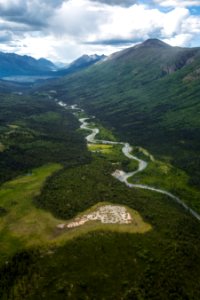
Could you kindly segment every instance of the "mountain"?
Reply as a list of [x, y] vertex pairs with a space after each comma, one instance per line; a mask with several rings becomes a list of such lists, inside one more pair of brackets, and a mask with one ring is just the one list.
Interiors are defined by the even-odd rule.
[[58, 71], [57, 74], [61, 76], [67, 75], [81, 70], [90, 66], [97, 63], [97, 62], [102, 61], [107, 57], [104, 55], [96, 55], [98, 54], [91, 55], [87, 55], [85, 54], [80, 57], [72, 62], [67, 68], [63, 68], [63, 69]]
[[106, 56], [104, 55], [99, 55], [95, 54], [93, 55], [84, 55], [80, 57], [74, 61], [70, 64], [70, 67], [77, 68], [82, 68], [84, 66], [88, 66], [93, 64], [106, 58]]
[[[7, 77], [11, 77], [12, 75], [12, 80], [16, 80], [13, 76], [41, 76], [58, 77], [71, 74], [78, 71], [82, 70], [102, 60], [107, 56], [103, 55], [84, 55], [77, 59], [67, 66], [63, 64], [59, 63], [59, 65], [54, 64], [50, 61], [44, 58], [36, 59], [32, 57], [26, 55], [24, 56], [18, 55], [14, 53], [6, 53], [0, 52], [0, 78]], [[22, 81], [24, 80], [22, 77]]]
[[6, 53], [0, 52], [0, 77], [8, 76], [23, 75], [45, 75], [55, 70], [56, 68], [54, 64], [50, 61], [46, 59], [42, 58], [38, 59], [38, 60], [32, 57], [26, 55], [24, 56], [19, 55], [12, 53]]
[[199, 85], [200, 73], [200, 48], [189, 48], [173, 47], [157, 39], [150, 39], [138, 45], [113, 54], [100, 64], [96, 64], [87, 69], [59, 81], [55, 82], [55, 87], [59, 91], [60, 95], [66, 102], [70, 100], [86, 108], [90, 113], [94, 114], [113, 130], [122, 138], [129, 141], [134, 145], [139, 145], [145, 147], [158, 157], [168, 160], [177, 166], [187, 171], [192, 177], [191, 182], [200, 185], [199, 178], [200, 160], [199, 156], [200, 146], [200, 120], [199, 116], [200, 110], [200, 89]]
[[53, 71], [57, 70], [57, 68], [54, 63], [51, 62], [51, 61], [44, 58], [39, 58], [41, 59], [36, 60], [38, 64], [40, 67], [45, 67], [43, 68], [50, 70], [48, 71]]

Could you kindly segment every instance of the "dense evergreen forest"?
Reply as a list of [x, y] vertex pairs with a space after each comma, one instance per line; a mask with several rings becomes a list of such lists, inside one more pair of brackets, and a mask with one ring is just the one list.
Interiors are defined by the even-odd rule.
[[89, 159], [89, 155], [86, 151], [86, 146], [81, 134], [76, 131], [79, 126], [78, 122], [73, 115], [62, 109], [58, 106], [53, 99], [49, 99], [48, 95], [34, 94], [36, 95], [22, 95], [14, 94], [1, 94], [0, 109], [0, 138], [1, 142], [0, 155], [0, 182], [4, 182], [9, 179], [26, 172], [30, 173], [32, 168], [40, 166], [52, 162], [62, 163], [64, 166], [76, 164]]
[[[123, 158], [119, 147], [92, 153], [88, 151], [84, 140], [85, 132], [80, 132], [78, 121], [71, 112], [65, 110], [46, 94], [1, 95], [1, 165], [2, 183], [0, 191], [1, 205], [0, 225], [2, 234], [0, 240], [0, 289], [1, 299], [17, 300], [26, 299], [120, 299], [165, 299], [199, 299], [200, 283], [199, 253], [200, 245], [198, 239], [200, 224], [178, 205], [165, 196], [142, 190], [129, 189], [110, 175], [117, 165], [128, 170], [136, 168]], [[57, 229], [56, 224], [72, 218], [81, 212], [102, 201], [124, 205], [136, 210], [152, 228], [148, 233], [138, 234], [113, 232], [102, 226], [102, 230], [92, 231], [74, 229], [64, 232]], [[50, 174], [50, 169], [36, 168], [50, 163], [59, 163], [63, 167], [50, 176], [41, 174]], [[116, 138], [105, 127], [101, 127], [100, 138]], [[42, 175], [43, 182], [37, 185]], [[26, 195], [31, 189], [31, 196]], [[46, 211], [51, 213], [47, 218]], [[16, 177], [19, 179], [9, 180]]]

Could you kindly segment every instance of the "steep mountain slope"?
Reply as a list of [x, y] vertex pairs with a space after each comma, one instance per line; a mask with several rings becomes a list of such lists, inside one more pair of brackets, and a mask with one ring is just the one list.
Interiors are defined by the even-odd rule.
[[56, 82], [55, 87], [60, 91], [60, 95], [66, 101], [70, 100], [84, 106], [89, 112], [94, 113], [124, 139], [128, 140], [134, 144], [144, 146], [154, 153], [165, 158], [173, 161], [173, 163], [186, 170], [193, 176], [193, 183], [199, 184], [198, 180], [199, 176], [200, 124], [199, 114], [200, 110], [200, 103], [199, 99], [200, 93], [199, 83], [200, 57], [200, 48], [188, 48], [172, 47], [156, 39], [153, 39], [136, 46], [114, 54], [104, 61], [84, 71], [62, 80]]
[[98, 54], [91, 55], [87, 55], [85, 54], [75, 60], [66, 68], [64, 68], [60, 70], [55, 74], [57, 74], [61, 76], [68, 75], [86, 68], [93, 65], [94, 64], [105, 59], [107, 57], [104, 55], [96, 55]]
[[56, 69], [56, 68], [52, 62], [46, 59], [42, 58], [37, 60], [32, 57], [28, 56], [23, 56], [12, 53], [6, 53], [0, 52], [0, 77], [6, 76], [19, 75], [37, 75], [46, 74]]

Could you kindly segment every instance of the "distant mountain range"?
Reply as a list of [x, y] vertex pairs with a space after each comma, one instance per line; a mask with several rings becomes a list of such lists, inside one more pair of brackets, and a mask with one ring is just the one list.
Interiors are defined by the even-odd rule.
[[6, 53], [0, 52], [0, 77], [7, 77], [20, 76], [47, 76], [54, 77], [61, 76], [73, 73], [77, 71], [85, 68], [105, 58], [105, 55], [100, 56], [95, 54], [90, 56], [88, 55], [84, 55], [79, 58], [64, 68], [60, 68], [47, 59], [42, 58], [38, 59], [38, 60], [32, 57], [28, 56], [23, 56], [12, 53]]
[[102, 121], [124, 139], [134, 144], [143, 146], [164, 159], [168, 159], [178, 166], [184, 169], [194, 176], [193, 178], [194, 182], [200, 185], [200, 158], [199, 154], [200, 150], [200, 84], [200, 48], [189, 48], [173, 47], [157, 39], [150, 39], [140, 44], [116, 53], [110, 56], [100, 64], [96, 64], [72, 76], [67, 77], [61, 81], [57, 80], [54, 85], [65, 101], [71, 101], [77, 103], [85, 108], [91, 113], [96, 115]]
[[6, 53], [0, 52], [0, 77], [8, 76], [23, 75], [46, 75], [50, 72], [54, 71], [56, 68], [54, 64], [50, 61], [46, 59], [42, 58], [37, 60], [32, 57], [26, 55], [24, 56], [19, 55], [12, 53]]

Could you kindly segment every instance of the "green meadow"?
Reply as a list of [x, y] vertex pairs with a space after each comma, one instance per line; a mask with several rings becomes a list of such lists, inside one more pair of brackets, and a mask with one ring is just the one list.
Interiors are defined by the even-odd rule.
[[186, 203], [190, 207], [200, 213], [200, 205], [199, 201], [200, 197], [200, 191], [195, 186], [191, 186], [190, 181], [190, 177], [182, 170], [175, 167], [171, 164], [164, 161], [154, 160], [153, 161], [144, 156], [143, 151], [141, 157], [148, 161], [148, 165], [146, 169], [142, 172], [137, 174], [131, 178], [129, 178], [129, 182], [134, 183], [141, 184], [145, 184], [159, 189], [163, 189], [173, 194], [178, 197]]
[[46, 179], [55, 172], [61, 169], [61, 165], [55, 164], [51, 164], [34, 170], [31, 173], [8, 182], [2, 185], [0, 189], [0, 202], [1, 210], [5, 211], [4, 215], [0, 217], [0, 229], [1, 233], [0, 242], [0, 253], [1, 261], [25, 247], [33, 245], [43, 245], [51, 239], [53, 230], [60, 220], [55, 219], [51, 214], [35, 207], [33, 203], [33, 198], [40, 193]]

